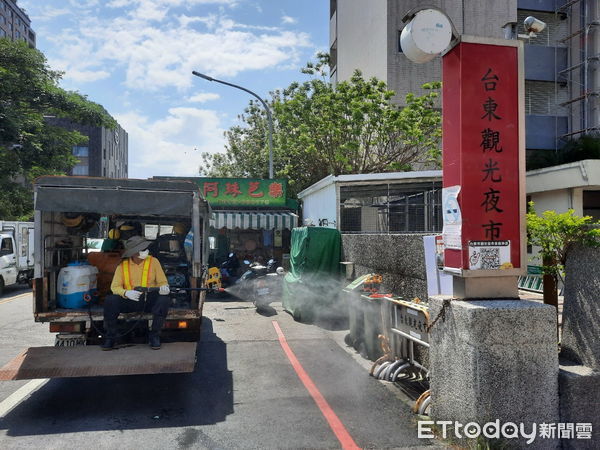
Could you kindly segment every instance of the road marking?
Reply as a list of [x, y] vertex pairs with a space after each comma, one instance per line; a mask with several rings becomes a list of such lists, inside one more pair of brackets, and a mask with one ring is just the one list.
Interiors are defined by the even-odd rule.
[[49, 381], [49, 379], [36, 379], [32, 380], [20, 388], [0, 403], [0, 418], [2, 418], [16, 407], [23, 401]]
[[274, 327], [278, 336], [280, 344], [297, 374], [300, 379], [314, 400], [324, 416], [332, 430], [340, 442], [343, 449], [360, 449], [351, 436], [343, 424], [318, 389], [315, 384], [302, 366], [289, 346], [285, 337], [277, 321], [271, 321]]
[[27, 296], [31, 295], [31, 291], [27, 293], [21, 294], [7, 299], [1, 300], [0, 299], [0, 304], [7, 303], [13, 300]]

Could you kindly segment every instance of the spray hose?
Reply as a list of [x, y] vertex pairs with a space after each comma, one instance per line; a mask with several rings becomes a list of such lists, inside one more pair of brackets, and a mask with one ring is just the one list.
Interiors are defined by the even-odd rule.
[[[135, 320], [135, 322], [131, 328], [124, 333], [118, 334], [115, 338], [121, 338], [134, 331], [137, 326], [141, 323], [145, 311], [144, 311], [148, 293], [158, 292], [160, 288], [156, 287], [140, 287], [138, 286], [133, 289], [142, 293], [140, 303], [142, 306], [138, 316]], [[197, 291], [220, 292], [225, 290], [222, 288], [215, 288], [211, 287], [203, 288], [178, 288], [170, 287], [170, 294], [182, 292]], [[98, 328], [92, 316], [91, 303], [92, 298], [89, 294], [85, 294], [84, 299], [88, 304], [88, 313], [92, 327], [98, 334], [104, 336], [106, 332]]]

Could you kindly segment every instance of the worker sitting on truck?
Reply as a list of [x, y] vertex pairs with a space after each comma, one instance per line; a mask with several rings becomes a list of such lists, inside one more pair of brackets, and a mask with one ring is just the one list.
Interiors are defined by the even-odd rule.
[[[104, 320], [105, 338], [101, 350], [110, 350], [114, 347], [117, 335], [117, 318], [121, 312], [133, 312], [144, 311], [153, 313], [152, 325], [149, 335], [149, 344], [152, 349], [159, 349], [161, 345], [159, 334], [167, 315], [170, 303], [168, 281], [158, 260], [149, 255], [148, 247], [150, 242], [140, 236], [133, 236], [126, 240], [124, 244], [125, 251], [122, 256], [123, 260], [116, 270], [111, 285], [112, 295], [107, 296], [104, 301]], [[160, 288], [146, 293], [135, 289], [136, 287], [147, 288]], [[141, 301], [144, 295], [145, 301]]]

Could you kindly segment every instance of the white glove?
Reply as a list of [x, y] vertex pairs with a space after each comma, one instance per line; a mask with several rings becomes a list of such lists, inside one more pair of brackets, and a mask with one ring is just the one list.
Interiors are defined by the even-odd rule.
[[166, 295], [170, 294], [170, 288], [168, 285], [164, 285], [159, 287], [159, 294], [162, 295]]
[[125, 291], [125, 297], [128, 299], [135, 301], [139, 301], [140, 298], [142, 294], [142, 292], [134, 290], [129, 290]]

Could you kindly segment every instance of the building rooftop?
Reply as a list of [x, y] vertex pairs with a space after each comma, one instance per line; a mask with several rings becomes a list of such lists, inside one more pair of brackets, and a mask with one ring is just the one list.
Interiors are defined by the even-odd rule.
[[330, 175], [324, 178], [305, 189], [298, 194], [298, 198], [301, 199], [312, 193], [322, 189], [334, 183], [355, 183], [379, 181], [388, 181], [415, 180], [420, 181], [424, 179], [438, 178], [441, 180], [442, 174], [442, 170], [429, 170], [427, 171], [393, 172], [379, 173], [359, 174], [337, 175], [339, 176]]

